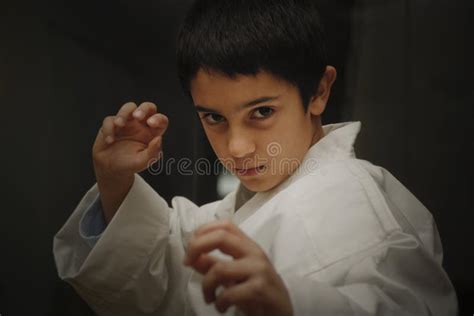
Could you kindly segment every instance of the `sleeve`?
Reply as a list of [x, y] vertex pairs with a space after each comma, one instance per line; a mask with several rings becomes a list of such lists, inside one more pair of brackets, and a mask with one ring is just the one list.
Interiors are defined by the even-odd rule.
[[[400, 232], [392, 234], [384, 241], [377, 246], [335, 263], [331, 266], [317, 272], [301, 275], [282, 276], [289, 291], [295, 315], [444, 315], [457, 315], [457, 304], [456, 295], [448, 277], [440, 265], [434, 259], [419, 243], [413, 236]], [[324, 282], [331, 275], [338, 275], [336, 281]]]
[[[184, 253], [181, 225], [194, 229], [192, 215], [198, 207], [191, 202], [183, 198], [179, 202], [174, 201], [172, 209], [140, 176], [136, 175], [132, 187], [108, 226], [101, 233], [101, 226], [95, 230], [86, 224], [94, 222], [98, 196], [97, 184], [93, 186], [82, 199], [70, 217], [54, 238], [53, 250], [59, 277], [72, 285], [78, 293], [94, 310], [98, 315], [131, 316], [149, 314], [157, 311], [176, 314], [182, 314], [184, 295], [184, 285], [190, 270], [181, 264]], [[88, 239], [89, 233], [101, 235], [94, 247]], [[178, 213], [184, 214], [182, 219], [177, 219]], [[187, 218], [189, 223], [180, 223]]]
[[99, 196], [97, 196], [90, 206], [86, 209], [82, 216], [80, 220], [79, 226], [79, 230], [81, 238], [92, 248], [96, 244], [107, 225], [103, 214], [101, 202]]

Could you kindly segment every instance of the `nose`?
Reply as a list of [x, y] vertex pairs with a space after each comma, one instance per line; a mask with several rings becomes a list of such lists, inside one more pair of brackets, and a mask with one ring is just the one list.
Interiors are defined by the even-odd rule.
[[235, 130], [230, 133], [228, 141], [228, 149], [230, 154], [235, 158], [244, 158], [250, 155], [255, 152], [255, 144], [251, 136], [241, 130]]

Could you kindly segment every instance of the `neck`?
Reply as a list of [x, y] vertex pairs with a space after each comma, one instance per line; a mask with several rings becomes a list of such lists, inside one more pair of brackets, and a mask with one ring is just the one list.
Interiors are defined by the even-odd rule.
[[323, 130], [320, 116], [317, 116], [313, 117], [313, 125], [314, 129], [313, 136], [312, 138], [310, 147], [314, 145], [316, 143], [322, 138], [324, 137], [324, 132]]

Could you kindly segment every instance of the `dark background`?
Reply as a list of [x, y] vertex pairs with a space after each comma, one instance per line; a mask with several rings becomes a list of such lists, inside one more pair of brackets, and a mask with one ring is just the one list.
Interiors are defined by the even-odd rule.
[[[190, 104], [180, 89], [175, 71], [174, 46], [176, 30], [191, 0], [145, 1], [122, 0], [108, 1], [0, 1], [0, 75], [2, 198], [0, 221], [0, 312], [1, 316], [20, 315], [92, 315], [89, 309], [68, 285], [57, 278], [52, 253], [52, 239], [87, 189], [94, 183], [91, 161], [91, 146], [103, 118], [115, 112], [126, 101], [152, 101], [171, 119], [165, 142], [165, 155], [169, 158], [213, 156], [197, 126]], [[363, 126], [356, 148], [359, 156], [387, 168], [411, 190], [433, 213], [439, 228], [445, 251], [444, 265], [457, 290], [462, 315], [473, 315], [474, 250], [471, 232], [473, 224], [473, 135], [474, 75], [472, 38], [474, 29], [473, 1], [433, 0], [360, 0], [348, 1], [320, 0], [321, 12], [326, 25], [331, 62], [340, 72], [324, 121], [328, 123], [344, 120], [362, 120]], [[177, 174], [154, 176], [145, 173], [146, 179], [167, 199], [175, 195], [184, 195], [200, 203], [215, 199], [215, 177], [183, 177]]]

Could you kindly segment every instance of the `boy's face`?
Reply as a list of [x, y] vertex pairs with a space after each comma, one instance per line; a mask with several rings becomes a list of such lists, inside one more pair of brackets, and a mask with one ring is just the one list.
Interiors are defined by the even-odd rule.
[[298, 89], [293, 85], [266, 72], [260, 72], [254, 76], [246, 76], [242, 75], [232, 78], [217, 73], [200, 70], [191, 83], [191, 94], [208, 139], [217, 156], [228, 170], [235, 174], [246, 188], [255, 192], [267, 191], [281, 183], [291, 175], [300, 164], [309, 148], [321, 137], [322, 131], [318, 115], [323, 111], [310, 104], [308, 112], [304, 110]]

